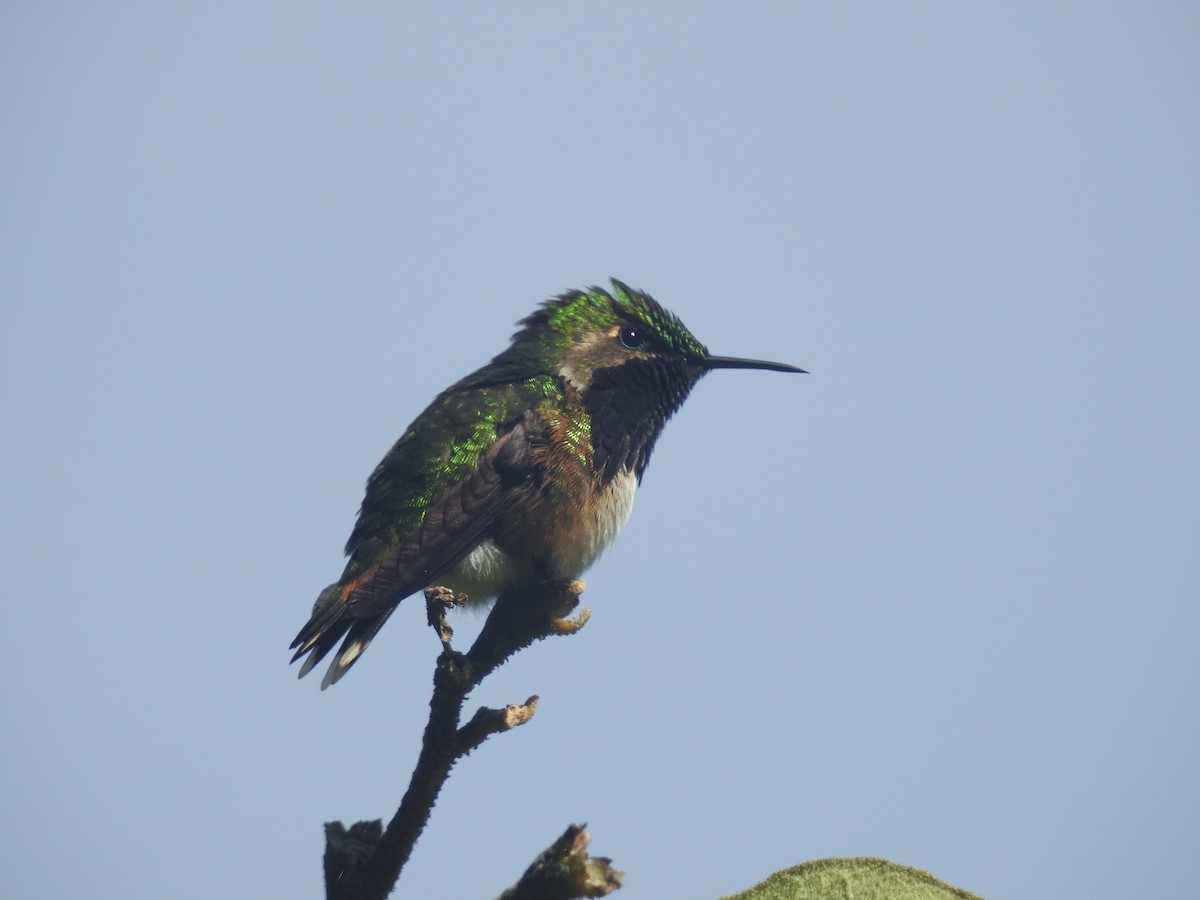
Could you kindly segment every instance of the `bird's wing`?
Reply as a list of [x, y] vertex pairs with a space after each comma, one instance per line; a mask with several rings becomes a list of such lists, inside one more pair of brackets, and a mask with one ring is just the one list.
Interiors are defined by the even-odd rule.
[[338, 678], [352, 664], [400, 601], [453, 568], [483, 540], [504, 510], [534, 489], [535, 467], [530, 463], [539, 425], [521, 385], [500, 394], [484, 412], [461, 395], [442, 395], [425, 411], [390, 451], [371, 476], [358, 521], [346, 550], [352, 556], [340, 581], [321, 594], [310, 619], [293, 642], [294, 660], [309, 653], [302, 675], [347, 635], [335, 664]]
[[346, 614], [356, 618], [370, 617], [394, 606], [401, 599], [416, 590], [430, 584], [455, 566], [486, 538], [502, 512], [512, 504], [517, 503], [532, 489], [536, 473], [530, 461], [536, 420], [532, 412], [526, 412], [519, 419], [502, 429], [491, 447], [480, 456], [475, 466], [427, 509], [421, 521], [367, 569], [344, 583]]

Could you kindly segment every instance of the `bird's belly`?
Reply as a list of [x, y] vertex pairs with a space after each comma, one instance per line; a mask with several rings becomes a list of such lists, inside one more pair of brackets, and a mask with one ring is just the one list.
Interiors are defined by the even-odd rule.
[[486, 603], [492, 600], [508, 586], [535, 579], [532, 566], [517, 559], [500, 548], [495, 541], [489, 539], [476, 546], [460, 563], [438, 580], [438, 582], [467, 595], [469, 605]]
[[577, 577], [592, 565], [613, 542], [631, 514], [638, 479], [631, 470], [617, 475], [587, 505], [548, 500], [525, 516], [518, 516], [498, 539], [488, 539], [477, 546], [438, 582], [468, 595], [471, 603], [490, 601], [508, 587], [551, 579]]
[[551, 554], [556, 577], [576, 577], [592, 565], [612, 543], [631, 515], [638, 480], [632, 471], [628, 470], [619, 474], [597, 493], [592, 503], [588, 504], [574, 516], [564, 516], [560, 527]]

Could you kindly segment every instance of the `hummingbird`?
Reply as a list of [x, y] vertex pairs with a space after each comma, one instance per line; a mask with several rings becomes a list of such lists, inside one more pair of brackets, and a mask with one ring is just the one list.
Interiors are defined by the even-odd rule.
[[579, 576], [609, 547], [630, 516], [636, 491], [662, 428], [704, 374], [717, 369], [755, 369], [800, 373], [806, 370], [782, 363], [712, 355], [675, 316], [646, 294], [613, 278], [611, 292], [595, 287], [560, 294], [520, 321], [509, 346], [486, 365], [441, 392], [398, 439], [369, 477], [356, 523], [345, 548], [348, 561], [339, 580], [319, 593], [309, 620], [292, 642], [293, 662], [307, 656], [298, 674], [303, 677], [341, 642], [320, 687], [324, 689], [344, 677], [404, 598], [433, 584], [466, 593], [471, 604], [488, 602], [506, 589]]

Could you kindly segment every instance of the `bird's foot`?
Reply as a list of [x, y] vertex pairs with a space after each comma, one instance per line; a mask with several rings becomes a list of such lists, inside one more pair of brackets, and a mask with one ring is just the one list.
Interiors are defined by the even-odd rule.
[[444, 648], [447, 652], [451, 650], [451, 641], [453, 637], [453, 630], [446, 619], [446, 614], [448, 610], [464, 606], [468, 598], [465, 593], [457, 593], [447, 586], [434, 586], [426, 589], [425, 594], [427, 609], [427, 618], [430, 626], [434, 628]]

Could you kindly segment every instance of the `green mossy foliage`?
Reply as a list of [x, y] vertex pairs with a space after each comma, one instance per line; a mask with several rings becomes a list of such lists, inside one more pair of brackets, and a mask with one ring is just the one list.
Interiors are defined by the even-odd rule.
[[727, 897], [721, 900], [981, 900], [976, 895], [943, 883], [926, 872], [875, 858], [849, 858], [813, 861], [780, 871], [748, 891]]

